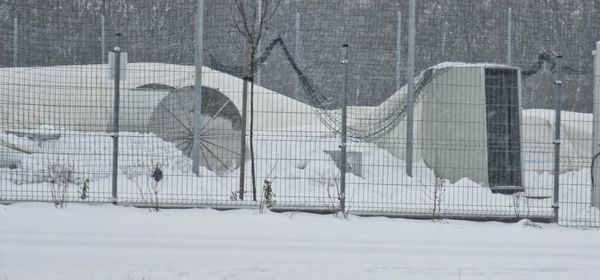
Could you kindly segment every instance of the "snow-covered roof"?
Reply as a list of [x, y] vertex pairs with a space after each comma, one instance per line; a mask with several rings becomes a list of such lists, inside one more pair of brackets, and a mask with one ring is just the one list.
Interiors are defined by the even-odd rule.
[[[112, 103], [114, 82], [109, 79], [108, 65], [85, 65], [34, 67], [0, 68], [0, 82], [3, 86], [0, 95], [5, 102], [2, 117], [7, 119], [11, 116], [24, 116], [23, 112], [19, 113], [18, 110], [38, 111], [37, 118], [65, 123], [77, 118], [76, 115], [87, 114], [94, 115], [96, 119], [106, 119]], [[318, 124], [319, 120], [310, 106], [265, 88], [255, 85], [254, 91], [255, 129], [274, 129], [284, 127], [312, 125]], [[195, 67], [191, 66], [155, 63], [129, 63], [127, 67], [127, 79], [121, 82], [122, 94], [126, 99], [127, 89], [134, 89], [149, 84], [159, 84], [175, 88], [193, 86], [195, 81]], [[217, 71], [203, 66], [203, 86], [213, 88], [223, 93], [241, 112], [242, 106], [242, 94], [243, 80], [234, 76]], [[69, 113], [51, 111], [57, 108], [68, 110], [84, 105], [88, 108], [84, 111]], [[27, 115], [27, 120], [16, 120], [24, 122], [37, 122]], [[144, 100], [144, 107], [156, 105], [147, 103], [156, 101]], [[59, 117], [51, 117], [57, 114], [64, 114]]]

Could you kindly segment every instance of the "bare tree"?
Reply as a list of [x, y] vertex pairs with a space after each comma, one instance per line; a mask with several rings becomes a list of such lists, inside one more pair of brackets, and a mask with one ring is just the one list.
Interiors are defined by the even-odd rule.
[[244, 57], [244, 75], [242, 125], [242, 151], [240, 159], [240, 199], [243, 199], [244, 189], [245, 149], [246, 126], [247, 83], [250, 82], [250, 126], [249, 130], [250, 138], [250, 148], [253, 200], [256, 201], [256, 177], [253, 140], [254, 134], [253, 128], [254, 114], [254, 104], [253, 100], [254, 94], [254, 74], [257, 69], [257, 50], [268, 24], [280, 5], [281, 0], [233, 0], [237, 11], [237, 13], [233, 20], [234, 26], [241, 36], [245, 38]]

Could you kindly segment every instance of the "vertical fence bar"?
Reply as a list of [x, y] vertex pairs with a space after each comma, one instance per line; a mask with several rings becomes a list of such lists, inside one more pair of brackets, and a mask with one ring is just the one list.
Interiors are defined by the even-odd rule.
[[590, 203], [592, 207], [600, 208], [600, 183], [598, 182], [600, 179], [600, 159], [596, 159], [596, 155], [600, 152], [600, 40], [596, 44], [596, 49], [594, 53], [594, 88], [593, 111], [593, 123], [592, 156], [597, 161], [592, 163], [594, 167], [591, 171], [594, 179], [591, 189], [591, 199]]
[[101, 15], [101, 27], [100, 25], [101, 31], [101, 63], [104, 64], [106, 63], [106, 53], [105, 26], [105, 16], [103, 15]]
[[508, 12], [507, 37], [507, 63], [508, 65], [512, 65], [512, 8], [508, 8]]
[[117, 204], [118, 177], [118, 160], [119, 138], [119, 119], [120, 97], [120, 59], [121, 51], [118, 46], [114, 48], [114, 97], [113, 120], [113, 132], [112, 136], [113, 140], [112, 171], [112, 193], [113, 203]]
[[340, 147], [341, 151], [340, 160], [340, 209], [345, 217], [345, 207], [346, 178], [347, 162], [346, 148], [347, 144], [347, 105], [348, 83], [348, 78], [349, 56], [348, 52], [349, 46], [348, 44], [343, 44], [343, 59], [341, 63], [344, 67], [345, 74], [344, 83], [344, 90], [342, 93], [341, 101], [342, 105], [341, 135], [341, 142]]
[[249, 53], [251, 46], [249, 41], [245, 39], [243, 54], [243, 74], [242, 97], [242, 105], [241, 128], [240, 142], [241, 148], [239, 166], [240, 171], [239, 176], [239, 199], [242, 200], [244, 199], [245, 186], [245, 173], [246, 151], [247, 123], [248, 95], [248, 84], [251, 78], [251, 74], [249, 72]]
[[[257, 19], [256, 25], [259, 26], [262, 20], [262, 10], [263, 0], [259, 0], [257, 4], [257, 15], [256, 19]], [[261, 75], [260, 66], [261, 65], [258, 64], [254, 65], [256, 73], [254, 81], [254, 84], [259, 85], [261, 85]], [[256, 58], [260, 57], [261, 51], [260, 44], [260, 40], [256, 46], [255, 55]]]
[[407, 92], [406, 110], [407, 112], [406, 151], [405, 155], [406, 157], [406, 172], [408, 176], [412, 176], [413, 146], [413, 111], [414, 77], [415, 44], [416, 26], [416, 0], [410, 0], [409, 5], [409, 29], [408, 36], [409, 34], [408, 55], [407, 78], [408, 85]]
[[[301, 36], [300, 31], [300, 22], [301, 18], [299, 12], [296, 12], [295, 17], [295, 48], [294, 52], [296, 65], [300, 66], [301, 55], [301, 51], [300, 47], [301, 43], [300, 40]], [[294, 98], [296, 99], [300, 99], [300, 91], [299, 78], [298, 76], [295, 80], [294, 89]]]
[[195, 64], [195, 75], [194, 98], [193, 127], [192, 170], [199, 177], [199, 169], [201, 158], [201, 147], [202, 141], [201, 137], [202, 127], [202, 114], [201, 110], [202, 106], [202, 76], [203, 54], [203, 28], [204, 6], [204, 0], [197, 0], [197, 11], [195, 29], [196, 29]]
[[401, 11], [397, 11], [397, 31], [396, 52], [396, 58], [397, 62], [396, 67], [396, 90], [400, 90], [401, 86], [401, 46], [402, 24], [401, 19], [402, 21]]
[[562, 56], [558, 55], [556, 58], [556, 65], [557, 69], [555, 75], [554, 85], [555, 97], [555, 135], [554, 144], [555, 148], [554, 155], [554, 179], [553, 208], [554, 214], [553, 218], [555, 223], [558, 223], [559, 216], [559, 189], [560, 167], [560, 154], [561, 134], [560, 130], [561, 126], [562, 95], [562, 84], [563, 86], [562, 77]]
[[14, 27], [13, 34], [13, 67], [17, 67], [18, 65], [18, 18], [16, 17], [14, 18], [14, 22], [13, 29]]
[[354, 101], [355, 106], [360, 106], [361, 87], [361, 68], [360, 64], [357, 68], [356, 83], [356, 90], [355, 103]]

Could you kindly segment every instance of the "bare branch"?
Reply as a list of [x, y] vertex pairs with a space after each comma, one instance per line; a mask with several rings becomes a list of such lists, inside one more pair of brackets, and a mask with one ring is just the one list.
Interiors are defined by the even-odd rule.
[[[242, 36], [250, 42], [252, 48], [251, 52], [254, 54], [255, 50], [258, 46], [268, 23], [272, 18], [278, 9], [282, 0], [233, 0], [237, 11], [237, 16], [233, 20], [234, 27]], [[258, 1], [262, 1], [262, 4], [259, 10]]]
[[[282, 0], [264, 0], [264, 4], [262, 8], [259, 26], [258, 29], [259, 30], [257, 36], [257, 47], [259, 43], [263, 33], [266, 29], [266, 26], [273, 16], [274, 16], [278, 9]], [[270, 3], [274, 3], [274, 4], [273, 8], [270, 8]]]
[[268, 4], [266, 3], [270, 3], [273, 1], [275, 2], [274, 8], [271, 9], [271, 11], [270, 15], [266, 16], [264, 16], [262, 17], [266, 20], [263, 21], [265, 24], [269, 22], [273, 16], [274, 16], [278, 9], [282, 0], [269, 0], [265, 0], [265, 8], [263, 12], [263, 15], [266, 15], [268, 10], [268, 8], [267, 10]]
[[[248, 18], [247, 9], [248, 5], [244, 4], [245, 0], [234, 0], [235, 5], [238, 12], [239, 20], [233, 19], [234, 25], [239, 33], [253, 45], [255, 44], [254, 31], [249, 25], [252, 21], [252, 20]], [[254, 18], [257, 16], [255, 15], [252, 17]]]

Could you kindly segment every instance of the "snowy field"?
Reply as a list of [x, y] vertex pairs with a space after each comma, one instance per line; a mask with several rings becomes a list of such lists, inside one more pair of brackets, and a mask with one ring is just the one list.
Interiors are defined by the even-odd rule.
[[143, 209], [107, 205], [93, 206], [73, 203], [65, 209], [55, 209], [52, 204], [19, 203], [0, 207], [0, 280], [45, 279], [49, 280], [160, 279], [378, 279], [466, 279], [507, 280], [598, 279], [600, 272], [600, 241], [598, 230], [585, 230], [565, 228], [550, 224], [535, 224], [525, 221], [514, 224], [492, 222], [482, 223], [458, 221], [421, 221], [398, 219], [349, 217], [348, 221], [329, 215], [295, 213], [278, 214], [269, 212], [262, 215], [255, 210], [240, 210], [221, 212], [213, 210], [167, 210], [151, 213]]

